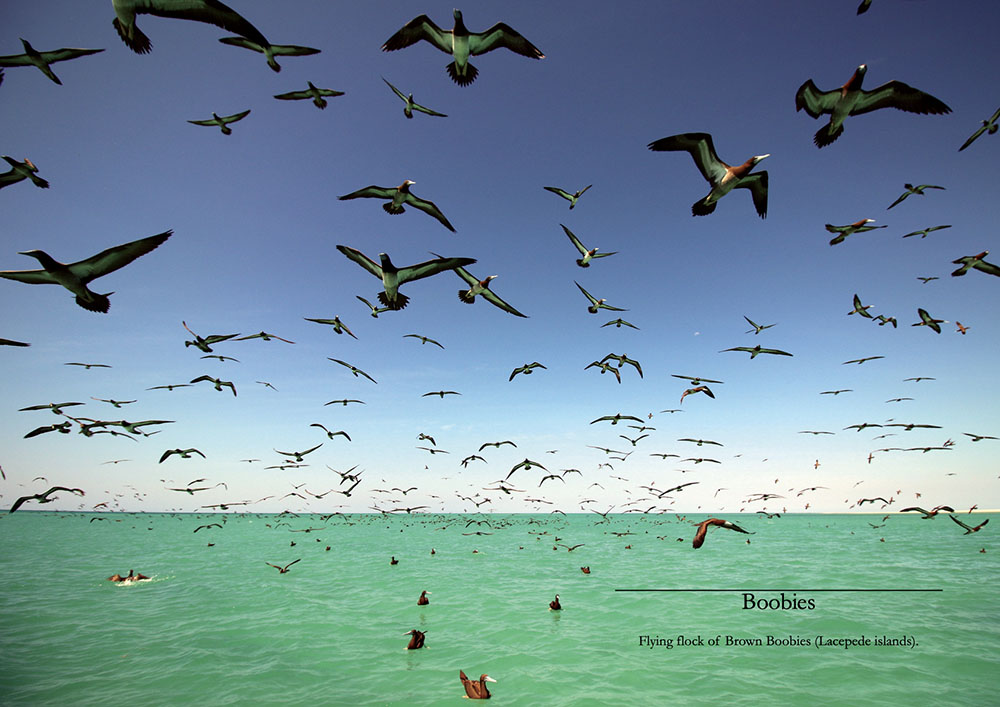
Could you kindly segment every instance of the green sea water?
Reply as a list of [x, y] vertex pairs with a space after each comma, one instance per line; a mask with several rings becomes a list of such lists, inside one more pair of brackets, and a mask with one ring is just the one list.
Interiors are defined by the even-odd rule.
[[[458, 673], [491, 675], [493, 702], [512, 705], [759, 704], [805, 705], [1000, 704], [1000, 547], [991, 542], [1000, 520], [969, 536], [946, 517], [846, 515], [725, 516], [754, 535], [713, 528], [701, 549], [691, 548], [694, 516], [621, 514], [531, 515], [271, 515], [69, 514], [21, 511], [0, 518], [0, 704], [83, 705], [121, 701], [148, 704], [466, 705]], [[756, 599], [812, 602], [813, 608], [744, 609], [746, 591]], [[133, 568], [151, 580], [123, 586], [105, 579]], [[406, 651], [410, 629], [426, 630], [426, 648]], [[428, 606], [415, 604], [422, 589], [431, 592]], [[284, 575], [266, 564], [284, 565], [299, 559]], [[558, 592], [563, 611], [547, 608]], [[958, 516], [978, 524], [988, 515]]]

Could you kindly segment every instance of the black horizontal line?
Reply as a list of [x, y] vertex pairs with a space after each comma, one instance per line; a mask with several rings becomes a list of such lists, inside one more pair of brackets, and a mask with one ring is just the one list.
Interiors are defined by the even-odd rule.
[[893, 588], [825, 588], [821, 589], [811, 588], [748, 588], [740, 589], [696, 588], [640, 588], [636, 589], [615, 589], [616, 592], [799, 592], [806, 593], [829, 592], [943, 592], [941, 588], [923, 589]]

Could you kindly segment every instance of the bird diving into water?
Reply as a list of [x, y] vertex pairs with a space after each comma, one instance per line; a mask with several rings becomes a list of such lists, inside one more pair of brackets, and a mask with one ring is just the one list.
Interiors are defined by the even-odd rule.
[[707, 133], [685, 133], [659, 139], [648, 144], [648, 149], [655, 151], [685, 151], [689, 153], [703, 176], [710, 184], [712, 188], [709, 194], [692, 205], [692, 215], [699, 216], [710, 214], [715, 210], [717, 201], [734, 189], [743, 188], [750, 190], [754, 206], [760, 218], [766, 218], [768, 191], [768, 171], [750, 172], [762, 160], [771, 155], [767, 154], [754, 156], [741, 165], [732, 166], [720, 160], [716, 152], [711, 135]]
[[386, 253], [380, 253], [381, 265], [377, 264], [358, 250], [342, 245], [336, 245], [337, 249], [347, 257], [381, 280], [383, 284], [383, 291], [378, 293], [378, 299], [385, 306], [393, 310], [401, 310], [408, 304], [409, 298], [398, 291], [399, 286], [407, 282], [432, 276], [451, 269], [475, 263], [476, 259], [459, 257], [444, 258], [440, 257], [414, 265], [396, 269]]
[[867, 65], [859, 65], [853, 75], [842, 87], [828, 91], [820, 91], [810, 78], [798, 90], [795, 97], [796, 111], [804, 109], [814, 119], [826, 114], [830, 115], [829, 123], [818, 130], [813, 138], [818, 149], [831, 144], [844, 132], [843, 124], [848, 116], [859, 115], [883, 108], [890, 107], [909, 112], [921, 114], [948, 114], [952, 109], [938, 99], [899, 81], [890, 81], [870, 91], [861, 88]]
[[121, 268], [158, 247], [172, 235], [171, 230], [159, 234], [110, 248], [84, 260], [69, 264], [58, 262], [42, 250], [31, 250], [18, 253], [36, 258], [42, 266], [42, 270], [0, 271], [0, 277], [30, 284], [60, 284], [75, 295], [75, 301], [80, 307], [94, 312], [107, 313], [110, 305], [109, 297], [113, 292], [99, 294], [89, 289], [88, 284], [94, 280]]
[[35, 66], [46, 76], [55, 83], [61, 85], [62, 83], [50, 67], [51, 63], [68, 60], [97, 53], [104, 51], [104, 49], [89, 49], [67, 48], [40, 52], [34, 49], [31, 44], [22, 38], [21, 40], [25, 53], [14, 55], [0, 56], [0, 67]]
[[359, 198], [367, 198], [390, 199], [389, 203], [383, 204], [383, 209], [388, 213], [394, 215], [405, 212], [404, 205], [409, 205], [428, 214], [436, 219], [450, 231], [455, 232], [455, 229], [448, 220], [434, 203], [420, 198], [410, 192], [409, 187], [416, 182], [406, 179], [399, 187], [383, 187], [371, 185], [351, 193], [340, 196], [338, 200], [349, 200]]
[[383, 44], [382, 50], [387, 52], [402, 49], [424, 40], [441, 51], [452, 56], [453, 60], [445, 68], [454, 82], [460, 86], [467, 86], [476, 80], [478, 69], [468, 61], [470, 57], [480, 55], [499, 48], [505, 48], [526, 57], [536, 59], [544, 58], [544, 54], [519, 33], [505, 23], [499, 22], [483, 32], [477, 33], [470, 32], [464, 24], [462, 11], [454, 9], [454, 29], [444, 31], [424, 14], [418, 16], [407, 23]]
[[[211, 24], [251, 40], [260, 47], [267, 49], [271, 46], [263, 34], [246, 19], [219, 0], [112, 0], [115, 17], [112, 23], [124, 43], [135, 53], [144, 54], [151, 52], [152, 45], [149, 39], [138, 27], [136, 23], [137, 15], [148, 14], [163, 17], [196, 21]], [[276, 71], [281, 69], [272, 66]]]
[[433, 110], [419, 104], [414, 101], [412, 93], [405, 95], [397, 88], [383, 77], [382, 79], [398, 97], [404, 101], [405, 105], [403, 110], [404, 114], [407, 119], [412, 119], [414, 110], [436, 117], [447, 117], [447, 115]]

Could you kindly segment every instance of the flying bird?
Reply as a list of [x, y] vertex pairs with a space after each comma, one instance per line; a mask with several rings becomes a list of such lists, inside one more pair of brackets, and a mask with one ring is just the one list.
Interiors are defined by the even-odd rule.
[[162, 463], [172, 455], [178, 455], [182, 458], [186, 459], [191, 457], [192, 454], [197, 454], [204, 458], [206, 458], [204, 454], [199, 450], [195, 448], [182, 449], [176, 448], [178, 449], [171, 449], [164, 452], [160, 458], [158, 463]]
[[441, 51], [452, 56], [453, 61], [446, 66], [447, 72], [454, 82], [460, 86], [467, 86], [475, 80], [479, 70], [469, 62], [469, 57], [480, 55], [499, 48], [505, 48], [526, 57], [536, 59], [545, 58], [540, 50], [507, 24], [499, 22], [483, 32], [477, 33], [471, 32], [465, 27], [461, 10], [454, 9], [454, 29], [444, 31], [424, 14], [418, 16], [406, 24], [383, 44], [382, 50], [387, 52], [406, 48], [421, 40], [425, 40]]
[[264, 563], [278, 570], [280, 574], [287, 573], [290, 567], [301, 560], [301, 558], [299, 558], [282, 567], [268, 562]]
[[903, 235], [902, 238], [906, 238], [920, 235], [921, 239], [925, 238], [929, 233], [945, 229], [951, 228], [951, 225], [938, 225], [938, 226], [926, 228], [908, 233]]
[[112, 0], [115, 16], [112, 23], [124, 43], [135, 53], [144, 54], [151, 52], [152, 45], [149, 39], [136, 25], [137, 15], [148, 14], [163, 17], [196, 21], [211, 24], [251, 40], [260, 47], [270, 47], [269, 41], [251, 23], [219, 0]]
[[409, 205], [435, 218], [450, 231], [455, 232], [455, 229], [436, 205], [431, 201], [422, 199], [411, 193], [409, 187], [416, 182], [406, 179], [399, 187], [383, 187], [372, 185], [338, 197], [339, 200], [349, 200], [359, 198], [368, 198], [387, 199], [391, 201], [381, 206], [386, 212], [393, 215], [405, 212], [404, 205]]
[[206, 375], [202, 375], [190, 381], [189, 384], [205, 381], [213, 383], [216, 391], [222, 391], [222, 387], [225, 386], [229, 387], [233, 393], [234, 397], [238, 395], [234, 384], [230, 381], [223, 381], [217, 378]]
[[848, 116], [864, 114], [878, 109], [890, 107], [909, 112], [921, 114], [946, 114], [952, 112], [948, 106], [936, 98], [899, 81], [891, 81], [868, 92], [861, 87], [868, 66], [863, 64], [858, 66], [851, 78], [840, 88], [824, 92], [819, 90], [810, 78], [796, 91], [795, 102], [797, 111], [804, 109], [813, 119], [825, 114], [830, 114], [830, 122], [815, 133], [814, 142], [819, 149], [830, 144], [844, 132], [843, 124]]
[[201, 126], [218, 126], [224, 135], [228, 135], [232, 134], [232, 130], [228, 125], [243, 119], [252, 111], [248, 108], [247, 110], [228, 116], [220, 116], [214, 111], [211, 119], [197, 120], [188, 120], [189, 123]]
[[700, 393], [704, 393], [709, 397], [714, 399], [715, 397], [712, 391], [707, 387], [709, 386], [700, 385], [686, 390], [682, 393], [679, 403], [682, 403], [684, 398], [688, 395], [693, 394]]
[[868, 226], [867, 224], [873, 222], [875, 219], [866, 218], [844, 226], [835, 226], [831, 224], [826, 224], [825, 229], [829, 232], [837, 235], [828, 243], [832, 246], [841, 243], [849, 236], [855, 233], [861, 233], [881, 228], [886, 228], [886, 225], [874, 226]]
[[945, 187], [927, 184], [919, 185], [913, 185], [908, 183], [903, 185], [906, 191], [897, 198], [887, 209], [887, 210], [892, 208], [899, 204], [912, 194], [924, 195], [926, 189], [932, 189], [945, 190]]
[[952, 520], [963, 528], [965, 529], [965, 535], [977, 532], [989, 522], [988, 518], [978, 525], [974, 527], [968, 525], [957, 518], [953, 515], [948, 515]]
[[607, 309], [613, 311], [627, 311], [629, 310], [607, 305], [605, 298], [597, 299], [580, 285], [574, 281], [578, 288], [585, 296], [589, 300], [591, 304], [588, 308], [588, 312], [595, 315], [599, 309]]
[[976, 255], [970, 256], [964, 256], [953, 261], [953, 264], [958, 264], [962, 266], [950, 274], [953, 276], [964, 276], [970, 268], [975, 269], [988, 274], [1000, 277], [1000, 266], [984, 261], [985, 256], [989, 254], [989, 251], [984, 251]]
[[[0, 174], [0, 188], [2, 188], [29, 178], [38, 188], [49, 188], [49, 181], [37, 176], [38, 167], [32, 163], [29, 159], [25, 158], [23, 162], [17, 160], [9, 156], [5, 155], [1, 157], [12, 167], [9, 171]], [[0, 79], [2, 79], [2, 74], [0, 74]]]
[[440, 257], [414, 265], [396, 269], [386, 253], [379, 253], [381, 265], [377, 264], [358, 250], [342, 245], [336, 245], [337, 249], [349, 259], [353, 261], [382, 281], [384, 290], [378, 293], [378, 299], [386, 307], [393, 310], [401, 310], [408, 304], [409, 298], [398, 291], [399, 287], [404, 283], [424, 278], [476, 262], [475, 259], [458, 257], [446, 258]]
[[30, 43], [22, 38], [21, 40], [25, 53], [14, 55], [0, 56], [0, 67], [35, 66], [46, 76], [55, 83], [61, 85], [62, 83], [50, 67], [51, 63], [73, 59], [101, 52], [105, 49], [60, 48], [56, 50], [39, 52], [32, 47]]
[[527, 318], [527, 316], [520, 312], [493, 292], [490, 288], [490, 283], [498, 275], [491, 275], [481, 280], [472, 275], [464, 268], [460, 266], [453, 268], [455, 273], [471, 287], [459, 290], [458, 295], [461, 302], [468, 304], [474, 304], [476, 295], [481, 295], [484, 299], [500, 309], [518, 317]]
[[333, 97], [345, 95], [346, 92], [316, 87], [311, 81], [307, 81], [308, 88], [303, 90], [288, 92], [274, 95], [274, 98], [281, 100], [298, 100], [311, 99], [316, 107], [320, 109], [325, 109], [328, 104], [326, 97]]
[[750, 353], [750, 358], [753, 359], [759, 354], [768, 354], [790, 356], [794, 355], [791, 353], [777, 349], [763, 348], [759, 345], [752, 347], [741, 346], [729, 348], [721, 351], [737, 351]]
[[172, 235], [171, 230], [159, 234], [110, 248], [84, 260], [69, 264], [58, 262], [42, 250], [31, 250], [18, 253], [36, 258], [42, 266], [42, 270], [0, 271], [0, 277], [30, 284], [60, 284], [74, 294], [76, 303], [88, 311], [107, 313], [110, 305], [109, 297], [113, 292], [101, 294], [92, 291], [87, 287], [90, 282], [121, 268], [158, 247]]
[[276, 56], [302, 56], [318, 54], [321, 50], [309, 47], [293, 45], [281, 45], [261, 44], [246, 38], [247, 37], [220, 37], [219, 42], [229, 45], [244, 48], [265, 55], [269, 67], [276, 72], [280, 72], [281, 68], [275, 59]]
[[553, 193], [554, 193], [570, 202], [569, 209], [572, 210], [575, 206], [580, 196], [589, 189], [593, 185], [589, 185], [573, 193], [570, 193], [558, 187], [545, 186], [542, 188]]
[[332, 319], [312, 318], [304, 318], [305, 320], [325, 325], [330, 325], [338, 335], [346, 332], [348, 334], [353, 338], [357, 339], [358, 338], [337, 316]]
[[349, 369], [355, 377], [363, 376], [374, 383], [378, 383], [370, 375], [353, 365], [342, 360], [328, 357], [328, 359], [341, 365]]
[[428, 337], [416, 334], [408, 334], [403, 336], [403, 338], [415, 338], [420, 340], [422, 345], [429, 343], [436, 345], [444, 350], [445, 347], [437, 341]]
[[898, 512], [904, 512], [915, 511], [923, 514], [922, 519], [929, 519], [935, 517], [940, 511], [946, 511], [949, 513], [956, 513], [952, 507], [945, 505], [940, 505], [935, 507], [930, 512], [920, 507], [910, 507], [902, 509]]
[[773, 327], [776, 324], [771, 324], [761, 325], [756, 323], [744, 315], [744, 319], [753, 327], [751, 330], [748, 330], [744, 333], [750, 333], [752, 332], [756, 335], [760, 334], [763, 330]]
[[286, 457], [293, 458], [295, 462], [302, 462], [305, 455], [306, 455], [314, 451], [323, 445], [323, 442], [313, 447], [303, 451], [298, 451], [286, 452], [275, 449], [274, 451]]
[[57, 499], [49, 497], [59, 491], [65, 491], [73, 493], [79, 496], [84, 496], [85, 492], [78, 488], [69, 488], [61, 486], [54, 486], [44, 492], [37, 494], [25, 496], [18, 498], [10, 508], [9, 513], [15, 512], [27, 501], [35, 500], [41, 503], [51, 503]]
[[962, 151], [968, 147], [985, 132], [991, 135], [996, 133], [998, 129], [998, 120], [1000, 120], [1000, 108], [988, 119], [983, 121], [981, 127], [974, 132], [963, 144], [958, 151]]
[[531, 374], [534, 368], [540, 368], [545, 369], [547, 367], [537, 362], [527, 363], [522, 366], [515, 368], [511, 373], [509, 377], [509, 381], [512, 381], [517, 374], [521, 373], [527, 375]]
[[922, 308], [918, 308], [917, 312], [921, 320], [922, 321], [912, 324], [912, 326], [927, 326], [939, 334], [941, 333], [941, 329], [940, 324], [946, 322], [946, 320], [934, 319], [927, 311]]
[[413, 94], [404, 95], [401, 91], [383, 77], [382, 79], [392, 90], [396, 95], [404, 101], [405, 105], [403, 111], [406, 118], [412, 119], [414, 110], [436, 117], [447, 117], [447, 115], [433, 110], [416, 103], [413, 99]]
[[698, 528], [692, 543], [692, 547], [696, 549], [701, 547], [704, 543], [709, 526], [717, 526], [732, 530], [746, 534], [753, 534], [729, 521], [716, 518], [710, 518], [698, 524]]
[[240, 335], [239, 334], [221, 335], [211, 335], [207, 337], [202, 337], [194, 333], [188, 326], [184, 320], [182, 324], [187, 331], [195, 337], [193, 341], [185, 341], [185, 347], [194, 346], [200, 350], [209, 353], [213, 352], [210, 345], [231, 339]]
[[584, 268], [589, 267], [592, 259], [614, 255], [616, 252], [597, 253], [599, 248], [587, 249], [573, 232], [564, 225], [560, 224], [569, 239], [582, 256], [575, 261], [577, 265]]
[[750, 190], [755, 209], [761, 218], [766, 218], [768, 189], [768, 171], [751, 173], [754, 167], [762, 160], [770, 156], [769, 154], [754, 156], [741, 165], [732, 166], [720, 160], [716, 152], [711, 135], [707, 133], [685, 133], [659, 139], [649, 144], [648, 149], [655, 151], [685, 151], [689, 153], [703, 176], [711, 185], [710, 193], [692, 205], [692, 215], [698, 216], [710, 214], [715, 210], [716, 202], [735, 188], [745, 188]]
[[863, 305], [858, 295], [854, 293], [853, 300], [854, 309], [846, 314], [851, 315], [857, 313], [862, 317], [871, 319], [874, 317], [866, 311], [875, 305]]

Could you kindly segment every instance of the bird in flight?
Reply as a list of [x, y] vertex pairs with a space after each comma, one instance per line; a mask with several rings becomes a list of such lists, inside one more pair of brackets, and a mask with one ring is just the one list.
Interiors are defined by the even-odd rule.
[[276, 56], [302, 56], [318, 54], [321, 50], [309, 47], [294, 45], [261, 44], [245, 37], [236, 36], [219, 38], [220, 43], [243, 48], [265, 55], [269, 67], [276, 72], [280, 72], [281, 68], [275, 59]]
[[982, 121], [982, 125], [967, 139], [959, 149], [960, 152], [968, 147], [985, 132], [991, 135], [996, 133], [998, 129], [998, 120], [1000, 120], [1000, 108], [995, 112], [989, 119]]
[[744, 319], [753, 327], [752, 329], [745, 332], [745, 333], [749, 333], [753, 332], [755, 335], [759, 334], [764, 330], [772, 327], [776, 324], [771, 324], [761, 325], [756, 323], [744, 315]]
[[0, 277], [30, 284], [60, 284], [74, 294], [76, 303], [82, 308], [95, 312], [107, 313], [110, 306], [109, 295], [114, 293], [99, 294], [87, 288], [90, 282], [121, 268], [158, 247], [172, 235], [172, 230], [107, 249], [86, 259], [69, 264], [58, 262], [42, 250], [31, 250], [18, 253], [36, 258], [42, 266], [42, 270], [0, 271]]
[[301, 560], [301, 557], [289, 563], [282, 567], [268, 562], [264, 563], [278, 570], [280, 574], [287, 573], [290, 567]]
[[67, 48], [40, 52], [32, 47], [30, 43], [22, 38], [21, 40], [25, 53], [14, 55], [0, 56], [0, 67], [35, 66], [46, 76], [55, 83], [61, 85], [62, 83], [50, 67], [51, 63], [73, 59], [101, 52], [105, 49], [89, 49]]
[[616, 252], [597, 253], [598, 248], [588, 249], [584, 246], [576, 235], [564, 225], [560, 224], [566, 234], [574, 246], [581, 254], [581, 258], [576, 260], [576, 264], [580, 267], [589, 267], [592, 259], [614, 255]]
[[378, 383], [370, 375], [353, 365], [342, 360], [328, 357], [328, 359], [341, 365], [349, 369], [355, 377], [363, 376], [374, 383]]
[[442, 30], [425, 14], [420, 15], [410, 21], [388, 39], [382, 46], [383, 51], [392, 51], [406, 48], [423, 39], [439, 50], [452, 56], [453, 61], [445, 67], [454, 82], [460, 86], [469, 86], [478, 76], [478, 69], [468, 61], [470, 57], [480, 55], [499, 48], [505, 48], [526, 57], [536, 59], [545, 58], [540, 50], [507, 24], [499, 22], [483, 32], [473, 33], [464, 24], [461, 10], [454, 9], [454, 27], [450, 30]]
[[729, 348], [721, 351], [738, 351], [750, 353], [750, 358], [753, 359], [759, 354], [768, 354], [790, 356], [794, 355], [791, 353], [777, 349], [763, 348], [759, 345], [752, 347], [741, 346]]
[[158, 463], [162, 463], [172, 455], [177, 455], [184, 459], [191, 458], [191, 454], [197, 454], [204, 458], [206, 458], [204, 454], [199, 450], [195, 448], [182, 449], [179, 448], [175, 449], [171, 449], [164, 452], [161, 456]]
[[252, 111], [248, 108], [247, 110], [227, 116], [220, 116], [214, 111], [211, 119], [195, 120], [188, 120], [189, 123], [200, 126], [218, 126], [224, 135], [232, 135], [232, 130], [228, 125], [243, 119]]
[[455, 229], [436, 205], [431, 201], [419, 198], [410, 191], [410, 185], [415, 184], [412, 180], [407, 179], [397, 187], [383, 187], [371, 185], [350, 193], [338, 197], [339, 200], [350, 200], [358, 198], [366, 198], [389, 199], [388, 203], [383, 204], [383, 209], [388, 213], [394, 215], [405, 212], [404, 205], [409, 205], [435, 218], [450, 231], [455, 232]]
[[345, 95], [345, 92], [336, 90], [316, 87], [311, 81], [307, 81], [308, 88], [303, 90], [293, 91], [274, 95], [274, 98], [281, 100], [298, 100], [311, 99], [316, 107], [320, 109], [325, 109], [328, 104], [327, 97], [335, 97]]
[[[151, 52], [152, 45], [149, 39], [136, 25], [137, 15], [143, 14], [208, 23], [251, 40], [262, 48], [269, 48], [270, 44], [260, 31], [247, 20], [219, 0], [112, 0], [115, 17], [112, 23], [124, 43], [135, 53], [144, 54]], [[280, 67], [271, 67], [280, 71]]]
[[685, 133], [659, 139], [648, 144], [648, 149], [655, 151], [685, 151], [689, 153], [703, 176], [711, 185], [710, 193], [692, 205], [692, 215], [698, 216], [710, 214], [715, 210], [717, 201], [734, 189], [743, 188], [750, 190], [755, 209], [761, 218], [766, 218], [768, 190], [768, 171], [750, 173], [761, 160], [771, 156], [768, 154], [753, 156], [741, 165], [733, 166], [721, 161], [716, 152], [711, 135], [707, 133]]
[[61, 491], [71, 492], [79, 496], [84, 496], [85, 492], [78, 488], [71, 488], [60, 486], [53, 486], [45, 492], [21, 497], [17, 499], [11, 507], [8, 513], [12, 513], [17, 510], [26, 502], [33, 500], [43, 503], [51, 503], [57, 499], [49, 497], [55, 493]]
[[572, 210], [575, 206], [578, 200], [583, 193], [590, 189], [592, 185], [589, 185], [573, 193], [570, 193], [563, 189], [557, 187], [545, 186], [542, 188], [553, 193], [554, 193], [570, 202], [569, 209]]
[[715, 526], [724, 528], [747, 534], [752, 534], [751, 532], [744, 529], [729, 521], [716, 518], [710, 518], [698, 524], [696, 533], [693, 539], [692, 547], [696, 549], [700, 548], [704, 544], [709, 526]]
[[413, 94], [404, 95], [401, 91], [383, 77], [382, 79], [392, 90], [396, 95], [404, 101], [405, 105], [403, 111], [406, 118], [412, 119], [414, 110], [436, 117], [447, 117], [447, 115], [433, 110], [416, 103], [413, 99]]
[[989, 263], [984, 260], [985, 256], [989, 254], [989, 251], [984, 251], [976, 255], [970, 256], [964, 256], [953, 261], [953, 264], [958, 264], [962, 266], [950, 274], [953, 276], [964, 276], [970, 268], [975, 269], [988, 274], [1000, 277], [1000, 266]]
[[934, 319], [924, 308], [918, 308], [917, 312], [921, 320], [922, 321], [912, 324], [912, 326], [926, 326], [940, 334], [941, 330], [940, 324], [946, 322], [946, 320]]
[[401, 268], [395, 267], [386, 253], [379, 253], [381, 265], [377, 264], [358, 250], [342, 245], [336, 245], [338, 250], [370, 273], [381, 280], [383, 284], [383, 291], [378, 293], [378, 299], [387, 309], [402, 310], [408, 303], [410, 298], [398, 291], [401, 285], [411, 281], [421, 279], [476, 262], [476, 259], [459, 257], [444, 258], [440, 257], [414, 265]]
[[924, 195], [926, 189], [930, 189], [945, 190], [945, 187], [927, 184], [915, 185], [907, 183], [903, 185], [905, 190], [887, 209], [887, 210], [892, 208], [899, 204], [911, 195], [913, 194], [920, 195]]
[[337, 316], [332, 319], [312, 318], [304, 318], [305, 320], [320, 324], [332, 326], [334, 331], [339, 335], [345, 333], [356, 339], [358, 338]]
[[828, 232], [838, 234], [828, 243], [832, 246], [841, 243], [849, 236], [855, 233], [861, 233], [881, 228], [886, 228], [886, 225], [874, 226], [868, 226], [867, 224], [873, 222], [875, 219], [866, 218], [844, 226], [835, 226], [831, 224], [826, 224], [825, 228]]
[[516, 375], [520, 373], [526, 375], [532, 374], [534, 368], [539, 368], [546, 369], [546, 366], [543, 365], [536, 361], [537, 362], [527, 363], [514, 369], [509, 376], [509, 381], [512, 381]]
[[795, 98], [797, 111], [804, 109], [811, 117], [818, 118], [826, 113], [830, 115], [829, 123], [818, 130], [814, 137], [814, 143], [819, 148], [829, 145], [843, 133], [843, 124], [847, 117], [866, 113], [883, 108], [890, 107], [909, 112], [923, 114], [946, 114], [952, 112], [948, 106], [936, 98], [899, 81], [890, 81], [870, 91], [861, 88], [867, 65], [859, 65], [853, 75], [842, 87], [828, 91], [820, 91], [810, 78], [797, 90]]
[[605, 298], [597, 299], [580, 285], [574, 281], [578, 288], [585, 296], [589, 300], [591, 304], [588, 308], [588, 312], [595, 315], [599, 309], [607, 309], [613, 311], [627, 311], [629, 310], [607, 305]]
[[481, 295], [484, 299], [500, 309], [518, 317], [527, 318], [527, 316], [520, 312], [493, 292], [490, 288], [490, 282], [498, 276], [491, 275], [480, 281], [463, 267], [459, 266], [453, 268], [456, 274], [471, 287], [459, 290], [458, 295], [461, 302], [468, 304], [474, 304], [476, 295]]

